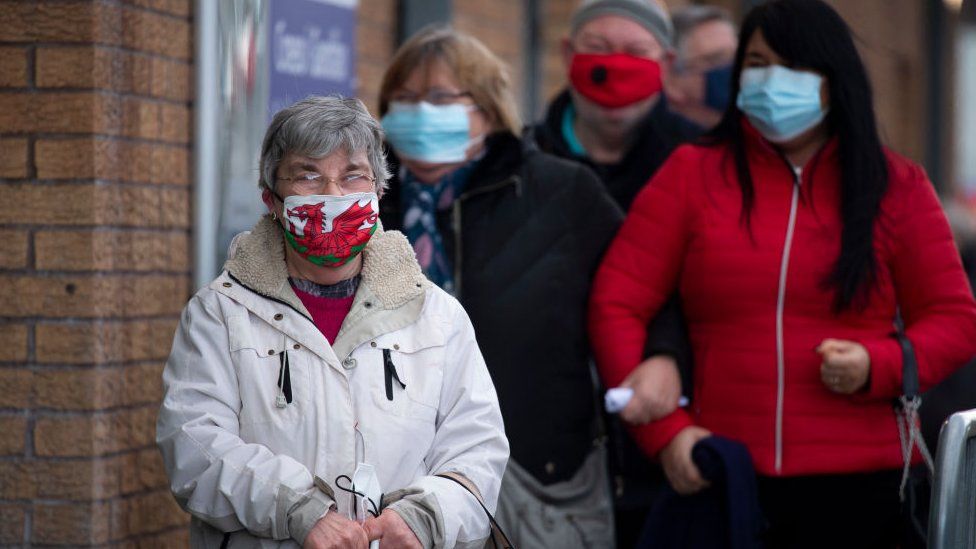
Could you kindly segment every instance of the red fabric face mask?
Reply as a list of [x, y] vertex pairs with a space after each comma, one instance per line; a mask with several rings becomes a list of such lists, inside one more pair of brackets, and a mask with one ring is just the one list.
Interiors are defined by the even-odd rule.
[[570, 69], [570, 80], [574, 88], [586, 98], [600, 105], [610, 108], [620, 108], [645, 99], [661, 91], [662, 85], [660, 64], [652, 60], [621, 53], [613, 54], [584, 54], [578, 53], [573, 56]]

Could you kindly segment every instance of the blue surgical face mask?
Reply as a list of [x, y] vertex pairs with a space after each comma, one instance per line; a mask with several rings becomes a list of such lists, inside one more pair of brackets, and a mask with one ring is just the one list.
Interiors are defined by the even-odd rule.
[[465, 161], [467, 149], [480, 138], [473, 139], [469, 138], [470, 126], [468, 112], [475, 107], [459, 104], [439, 105], [423, 102], [414, 104], [408, 103], [392, 102], [387, 113], [381, 120], [388, 141], [399, 156], [430, 163], [453, 163]]
[[705, 105], [717, 111], [724, 112], [729, 104], [732, 72], [732, 65], [725, 65], [705, 72]]
[[770, 141], [779, 143], [791, 140], [820, 123], [826, 116], [828, 110], [822, 107], [820, 92], [823, 77], [811, 72], [793, 70], [779, 65], [772, 65], [765, 67], [744, 69], [741, 74], [737, 106], [744, 113], [755, 128]]

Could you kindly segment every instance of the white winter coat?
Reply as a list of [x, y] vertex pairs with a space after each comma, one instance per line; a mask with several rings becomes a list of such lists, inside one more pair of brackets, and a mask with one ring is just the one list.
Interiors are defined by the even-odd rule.
[[[165, 393], [157, 425], [157, 438], [176, 499], [192, 515], [191, 540], [195, 547], [218, 547], [229, 531], [228, 547], [293, 547], [301, 544], [312, 526], [334, 504], [337, 511], [349, 517], [352, 496], [336, 488], [336, 477], [353, 474], [359, 459], [375, 466], [388, 506], [400, 514], [426, 547], [473, 547], [483, 545], [489, 531], [486, 515], [472, 495], [455, 482], [432, 475], [447, 472], [459, 473], [475, 484], [493, 512], [509, 451], [495, 392], [467, 316], [457, 301], [425, 279], [403, 234], [377, 230], [363, 253], [362, 279], [352, 307], [333, 345], [329, 345], [288, 283], [280, 225], [265, 216], [251, 232], [238, 236], [223, 273], [191, 299], [185, 308], [163, 376]], [[287, 352], [293, 401], [282, 408], [276, 406], [282, 352]], [[383, 350], [388, 349], [403, 387], [395, 383], [392, 401], [386, 397]]]

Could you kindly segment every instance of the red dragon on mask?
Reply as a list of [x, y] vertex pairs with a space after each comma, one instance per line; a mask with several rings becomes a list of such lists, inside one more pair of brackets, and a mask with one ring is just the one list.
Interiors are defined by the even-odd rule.
[[368, 202], [364, 207], [355, 202], [345, 211], [333, 219], [331, 232], [323, 232], [325, 218], [322, 203], [302, 205], [287, 211], [287, 214], [305, 222], [303, 235], [292, 234], [292, 231], [286, 231], [286, 237], [291, 245], [306, 259], [318, 265], [339, 266], [343, 265], [365, 248], [366, 244], [376, 229], [377, 214]]

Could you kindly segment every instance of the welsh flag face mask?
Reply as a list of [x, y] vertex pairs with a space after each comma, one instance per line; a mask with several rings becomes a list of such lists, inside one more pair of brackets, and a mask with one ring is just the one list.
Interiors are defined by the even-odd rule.
[[370, 192], [340, 196], [328, 195], [287, 196], [283, 201], [285, 237], [291, 247], [311, 263], [322, 266], [335, 267], [345, 265], [363, 250], [376, 229], [379, 209], [377, 194]]

